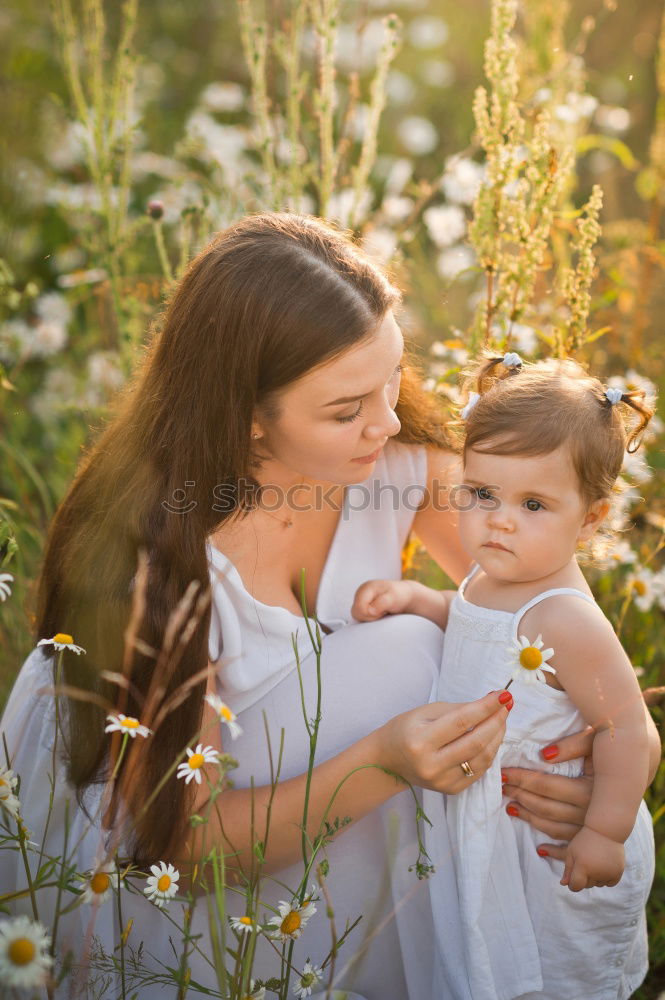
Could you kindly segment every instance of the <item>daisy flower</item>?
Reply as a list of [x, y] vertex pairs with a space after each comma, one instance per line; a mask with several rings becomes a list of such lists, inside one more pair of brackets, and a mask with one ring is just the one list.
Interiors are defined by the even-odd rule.
[[300, 936], [307, 922], [316, 911], [316, 907], [310, 901], [300, 907], [280, 900], [278, 906], [279, 915], [272, 918], [267, 925], [272, 931], [270, 936], [284, 941], [288, 939], [295, 940]]
[[205, 697], [206, 702], [211, 706], [218, 716], [221, 722], [225, 723], [228, 726], [232, 740], [236, 738], [242, 733], [242, 729], [236, 721], [237, 717], [225, 702], [216, 695], [208, 693]]
[[179, 764], [177, 771], [177, 777], [185, 779], [186, 785], [193, 779], [199, 784], [201, 784], [201, 769], [205, 763], [216, 763], [219, 758], [218, 752], [211, 746], [204, 746], [199, 743], [193, 751], [188, 747], [186, 751], [188, 760]]
[[13, 793], [18, 783], [17, 777], [12, 770], [0, 765], [0, 805], [10, 813], [14, 818], [18, 817], [20, 807], [19, 798]]
[[0, 765], [0, 801], [9, 797], [14, 791], [18, 783], [18, 778], [12, 770]]
[[228, 917], [233, 930], [240, 934], [250, 933], [253, 928], [257, 926], [255, 921], [250, 917], [246, 915], [239, 917]]
[[653, 572], [645, 567], [643, 567], [628, 575], [627, 582], [628, 590], [631, 595], [634, 602], [638, 609], [643, 612], [648, 612], [652, 607], [659, 595], [655, 584], [655, 578]]
[[300, 998], [300, 1000], [311, 995], [313, 988], [323, 979], [323, 969], [315, 966], [308, 959], [305, 963], [302, 974], [293, 991], [296, 997]]
[[514, 640], [510, 649], [510, 655], [508, 663], [513, 669], [511, 680], [520, 680], [527, 683], [546, 682], [544, 671], [555, 674], [557, 670], [548, 664], [548, 658], [552, 656], [554, 652], [553, 648], [543, 649], [542, 637], [539, 633], [534, 643], [524, 636]]
[[41, 639], [37, 644], [38, 646], [47, 645], [51, 645], [57, 650], [62, 650], [67, 649], [77, 654], [85, 653], [84, 649], [74, 644], [72, 635], [63, 633], [56, 633], [51, 639]]
[[11, 593], [11, 589], [10, 585], [14, 580], [13, 575], [8, 573], [0, 573], [0, 600], [5, 601], [7, 597], [9, 597]]
[[145, 738], [153, 732], [145, 726], [141, 725], [137, 719], [133, 717], [128, 717], [122, 714], [116, 715], [107, 715], [107, 722], [109, 723], [105, 728], [106, 733], [117, 731], [128, 735], [134, 739], [137, 734]]
[[50, 937], [41, 923], [33, 921], [25, 916], [19, 916], [0, 923], [0, 981], [7, 986], [28, 989], [36, 989], [44, 984], [53, 961], [48, 952], [50, 944]]
[[178, 880], [181, 874], [173, 866], [162, 861], [157, 865], [152, 865], [150, 869], [152, 875], [147, 877], [146, 886], [143, 891], [149, 899], [161, 908], [165, 907], [169, 899], [175, 895], [178, 889]]
[[112, 861], [98, 867], [83, 877], [86, 884], [80, 899], [85, 903], [93, 903], [100, 905], [109, 899], [113, 890], [119, 891], [120, 885], [120, 878], [114, 863]]

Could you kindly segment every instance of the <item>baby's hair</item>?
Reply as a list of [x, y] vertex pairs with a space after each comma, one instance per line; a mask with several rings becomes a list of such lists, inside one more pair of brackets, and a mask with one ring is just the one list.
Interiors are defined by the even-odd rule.
[[[587, 506], [597, 500], [610, 497], [622, 467], [625, 451], [636, 452], [654, 410], [646, 403], [644, 391], [638, 389], [621, 393], [616, 404], [611, 403], [605, 387], [576, 361], [552, 359], [524, 363], [514, 354], [500, 357], [483, 355], [467, 373], [466, 395], [473, 391], [478, 394], [477, 402], [468, 410], [463, 448], [464, 457], [469, 449], [495, 455], [546, 455], [564, 445], [568, 446], [584, 502]], [[638, 415], [639, 421], [632, 428], [629, 423], [630, 411]]]

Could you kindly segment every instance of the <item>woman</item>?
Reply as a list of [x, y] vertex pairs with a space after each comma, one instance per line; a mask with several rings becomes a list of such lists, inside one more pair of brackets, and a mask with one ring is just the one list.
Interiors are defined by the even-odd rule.
[[[322, 624], [322, 721], [309, 805], [309, 833], [318, 830], [334, 790], [351, 773], [335, 800], [333, 816], [354, 820], [329, 846], [329, 888], [338, 930], [363, 913], [337, 959], [336, 983], [373, 1000], [430, 996], [431, 922], [426, 888], [407, 870], [417, 857], [413, 799], [386, 769], [419, 786], [455, 793], [483, 774], [497, 750], [510, 702], [498, 691], [468, 705], [429, 704], [440, 660], [442, 633], [423, 619], [403, 615], [365, 626], [353, 622], [350, 610], [356, 586], [367, 578], [399, 576], [401, 548], [411, 528], [454, 580], [463, 578], [468, 564], [457, 539], [454, 512], [437, 502], [455, 469], [439, 414], [403, 361], [403, 340], [393, 313], [400, 294], [348, 239], [316, 219], [274, 214], [246, 218], [219, 235], [192, 263], [174, 295], [163, 322], [109, 426], [84, 461], [51, 526], [40, 584], [39, 638], [67, 631], [88, 653], [63, 653], [66, 682], [117, 701], [117, 690], [101, 671], [122, 671], [124, 631], [130, 616], [139, 549], [148, 554], [146, 603], [131, 661], [131, 685], [120, 688], [124, 714], [141, 718], [170, 616], [193, 581], [213, 594], [165, 675], [165, 701], [191, 677], [201, 680], [145, 741], [135, 740], [121, 772], [122, 799], [131, 820], [122, 848], [144, 866], [162, 860], [182, 866], [207, 842], [225, 848], [231, 868], [248, 871], [271, 798], [264, 718], [275, 749], [284, 728], [282, 779], [273, 801], [265, 870], [276, 878], [261, 894], [273, 906], [298, 884], [308, 749], [292, 640], [297, 632], [307, 715], [317, 706], [314, 658], [301, 612], [300, 581], [303, 568], [306, 606]], [[104, 830], [122, 815], [118, 795], [95, 826], [84, 818], [99, 812], [99, 788], [109, 768], [109, 737], [104, 734], [104, 708], [74, 699], [68, 705], [60, 803], [76, 788], [81, 805], [69, 815], [74, 834], [80, 830], [79, 867], [94, 870]], [[52, 721], [42, 725], [32, 694], [50, 676], [43, 646], [25, 663], [3, 722], [29, 828], [38, 832], [45, 822], [45, 765], [50, 759]], [[203, 713], [207, 663], [213, 666], [208, 694], [219, 694], [237, 715], [244, 731], [231, 748], [240, 764], [205, 828], [190, 829], [189, 816], [206, 811], [206, 788], [172, 778], [157, 788], [165, 770], [204, 727], [204, 741], [221, 748], [222, 732], [210, 706]], [[587, 782], [512, 771], [508, 783], [521, 815], [554, 839], [566, 840], [582, 821], [588, 797]], [[123, 922], [135, 920], [129, 944], [144, 939], [146, 966], [175, 965], [169, 934], [179, 937], [171, 922], [146, 900], [123, 894]], [[330, 948], [330, 926], [321, 912], [296, 943], [293, 962], [300, 971], [307, 956], [318, 964]], [[204, 935], [191, 961], [193, 982], [216, 983], [206, 959], [206, 908], [197, 908], [191, 933]], [[99, 907], [94, 930], [108, 953], [115, 942], [112, 913]], [[82, 907], [61, 925], [60, 936], [74, 948], [86, 926]], [[266, 943], [257, 953], [257, 975], [280, 975], [273, 951]], [[49, 828], [48, 851], [61, 852], [63, 815], [59, 805]], [[589, 738], [561, 741], [560, 760], [589, 751]], [[242, 915], [245, 900], [229, 891], [229, 910]], [[172, 903], [168, 914], [182, 924], [180, 906]]]

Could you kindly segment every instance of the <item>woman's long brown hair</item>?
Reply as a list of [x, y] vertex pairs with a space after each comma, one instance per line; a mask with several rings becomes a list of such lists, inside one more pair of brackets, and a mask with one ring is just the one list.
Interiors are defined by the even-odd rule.
[[[190, 265], [166, 309], [162, 330], [154, 338], [115, 407], [111, 421], [84, 458], [50, 528], [39, 586], [37, 639], [67, 632], [87, 651], [86, 657], [65, 653], [66, 682], [114, 699], [113, 689], [99, 674], [123, 669], [123, 635], [128, 622], [139, 553], [145, 551], [148, 562], [146, 609], [139, 631], [140, 645], [132, 655], [131, 682], [144, 699], [155, 670], [154, 651], [162, 647], [167, 621], [193, 580], [205, 591], [210, 581], [204, 543], [226, 517], [213, 507], [215, 486], [251, 479], [255, 459], [251, 446], [251, 421], [256, 408], [278, 390], [371, 334], [388, 309], [399, 302], [399, 292], [347, 236], [315, 218], [283, 214], [263, 214], [243, 219], [215, 237]], [[124, 793], [135, 824], [128, 848], [135, 860], [155, 862], [183, 843], [192, 791], [183, 781], [169, 780], [144, 816], [138, 812], [169, 766], [200, 729], [205, 681], [201, 681], [141, 746]], [[65, 732], [69, 778], [81, 796], [91, 782], [105, 780], [109, 738], [104, 732], [104, 710], [91, 702], [70, 701]], [[402, 422], [401, 441], [447, 445], [442, 415], [407, 368], [396, 410]], [[208, 608], [166, 681], [166, 697], [207, 665]], [[130, 692], [123, 712], [140, 717], [141, 698]], [[187, 513], [174, 513], [166, 508], [185, 490]]]

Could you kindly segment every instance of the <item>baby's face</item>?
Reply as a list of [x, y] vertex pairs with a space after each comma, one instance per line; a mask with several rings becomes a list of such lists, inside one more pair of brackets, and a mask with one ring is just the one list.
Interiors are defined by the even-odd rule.
[[567, 449], [559, 449], [548, 454], [536, 457], [491, 455], [471, 450], [467, 452], [463, 484], [469, 492], [468, 509], [459, 512], [459, 527], [462, 543], [469, 554], [490, 577], [507, 582], [531, 582], [547, 577], [567, 565], [573, 557], [578, 541], [590, 535], [586, 506], [580, 494], [576, 475]]

